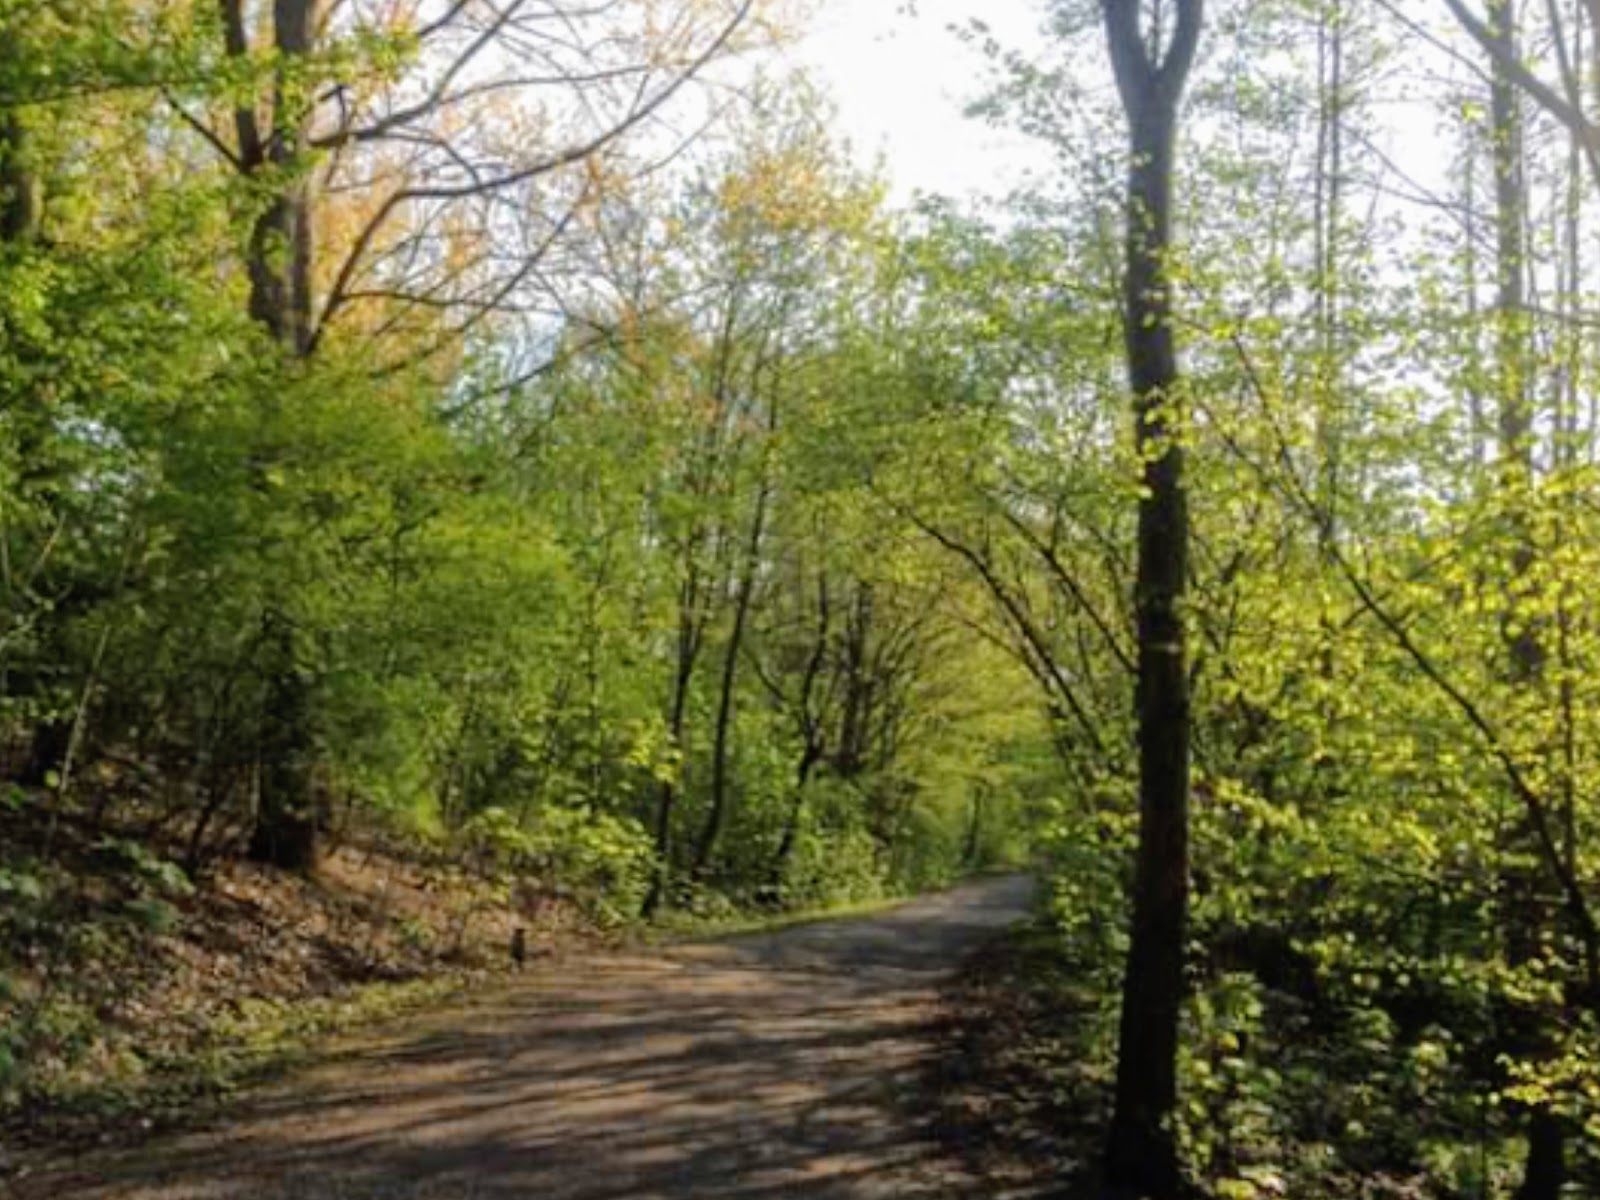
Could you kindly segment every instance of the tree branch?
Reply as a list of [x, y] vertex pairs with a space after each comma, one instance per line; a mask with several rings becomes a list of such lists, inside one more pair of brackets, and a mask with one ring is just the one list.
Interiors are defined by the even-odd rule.
[[380, 138], [385, 134], [420, 119], [437, 109], [445, 99], [451, 85], [481, 52], [491, 44], [524, 4], [526, 0], [514, 0], [486, 27], [475, 37], [442, 74], [426, 97], [414, 104], [394, 112], [370, 125], [359, 129], [344, 129], [312, 141], [319, 148], [339, 146], [352, 141], [370, 141]]
[[[238, 142], [237, 160], [247, 172], [264, 163], [264, 149], [257, 115], [253, 107], [237, 104], [234, 109], [234, 120]], [[219, 0], [226, 54], [231, 58], [243, 60], [250, 56], [250, 47], [243, 9], [243, 0]]]
[[1443, 0], [1461, 25], [1516, 85], [1569, 130], [1579, 140], [1596, 186], [1600, 189], [1600, 127], [1584, 111], [1578, 98], [1564, 97], [1552, 86], [1536, 75], [1517, 56], [1509, 55], [1487, 22], [1468, 8], [1464, 0]]
[[184, 124], [197, 134], [220, 156], [235, 169], [241, 171], [245, 170], [245, 164], [240, 155], [206, 124], [187, 110], [168, 89], [163, 88], [161, 95], [168, 105]]

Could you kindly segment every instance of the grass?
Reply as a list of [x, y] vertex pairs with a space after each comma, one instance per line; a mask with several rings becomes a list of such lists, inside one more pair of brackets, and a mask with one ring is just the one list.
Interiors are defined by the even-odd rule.
[[891, 909], [914, 899], [912, 895], [892, 895], [876, 898], [841, 902], [836, 904], [772, 911], [749, 911], [723, 915], [703, 916], [681, 911], [670, 911], [659, 916], [652, 924], [640, 927], [633, 936], [644, 945], [659, 945], [688, 940], [706, 940], [778, 931], [823, 921], [871, 915]]
[[632, 933], [633, 940], [644, 945], [657, 945], [686, 940], [711, 939], [773, 932], [823, 921], [875, 915], [913, 901], [920, 895], [932, 895], [981, 880], [1016, 875], [1022, 868], [1015, 866], [996, 866], [971, 872], [927, 892], [900, 892], [882, 896], [793, 909], [741, 911], [724, 915], [697, 915], [689, 912], [670, 910], [658, 916], [652, 924], [638, 927]]
[[25, 1111], [26, 1125], [3, 1130], [12, 1145], [47, 1147], [53, 1154], [74, 1146], [138, 1139], [160, 1129], [193, 1123], [243, 1088], [268, 1081], [320, 1057], [333, 1037], [421, 1011], [461, 993], [480, 973], [456, 972], [412, 980], [358, 985], [341, 993], [295, 1000], [242, 999], [235, 1013], [215, 1024], [203, 1043], [144, 1061], [138, 1071], [110, 1071], [60, 1086], [49, 1094], [30, 1097]]

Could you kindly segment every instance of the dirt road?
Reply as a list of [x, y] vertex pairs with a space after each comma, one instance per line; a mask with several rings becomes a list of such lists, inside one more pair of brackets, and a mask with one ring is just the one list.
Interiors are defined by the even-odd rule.
[[915, 1116], [914, 1083], [931, 1046], [928, 1023], [937, 986], [961, 956], [1025, 914], [1031, 884], [1016, 878], [976, 883], [869, 918], [823, 922], [768, 934], [641, 954], [608, 956], [533, 970], [517, 985], [432, 1014], [257, 1095], [224, 1128], [160, 1143], [133, 1157], [81, 1163], [70, 1176], [34, 1179], [21, 1190], [26, 1200], [662, 1200], [850, 1200], [880, 1198], [943, 1200], [999, 1194], [965, 1173]]

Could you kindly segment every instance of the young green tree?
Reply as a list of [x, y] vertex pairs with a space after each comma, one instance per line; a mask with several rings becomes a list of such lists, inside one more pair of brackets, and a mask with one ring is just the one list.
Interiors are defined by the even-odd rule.
[[1180, 1192], [1181, 1170], [1173, 1131], [1189, 886], [1190, 703], [1182, 603], [1187, 581], [1190, 532], [1183, 476], [1184, 405], [1175, 345], [1172, 299], [1173, 178], [1180, 103], [1200, 38], [1203, 15], [1201, 0], [1178, 0], [1169, 33], [1158, 18], [1151, 32], [1138, 0], [1108, 0], [1102, 5], [1108, 45], [1129, 128], [1123, 312], [1137, 444], [1144, 463], [1134, 590], [1137, 621], [1140, 827], [1133, 888], [1129, 951], [1123, 993], [1116, 1096], [1106, 1160], [1109, 1194], [1169, 1200]]

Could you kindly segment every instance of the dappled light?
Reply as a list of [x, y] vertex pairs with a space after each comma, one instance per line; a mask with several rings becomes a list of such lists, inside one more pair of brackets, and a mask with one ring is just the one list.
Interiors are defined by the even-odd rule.
[[33, 1200], [322, 1197], [1067, 1197], [1085, 1200], [1575, 1200], [1600, 1194], [1600, 0], [0, 0], [0, 1192]]

